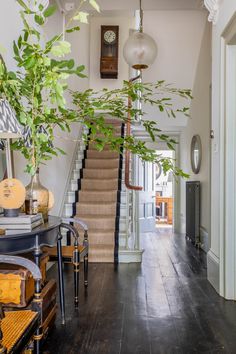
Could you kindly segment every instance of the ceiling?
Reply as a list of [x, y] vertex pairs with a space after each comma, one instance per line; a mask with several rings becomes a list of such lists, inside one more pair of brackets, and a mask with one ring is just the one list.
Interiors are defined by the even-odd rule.
[[[204, 10], [203, 0], [142, 0], [142, 6], [144, 10]], [[96, 0], [100, 6], [102, 12], [112, 11], [130, 11], [135, 10], [139, 8], [139, 0]], [[80, 0], [58, 0], [62, 5], [64, 9], [66, 3], [78, 5], [80, 2]], [[87, 7], [87, 10], [91, 9], [91, 7]]]

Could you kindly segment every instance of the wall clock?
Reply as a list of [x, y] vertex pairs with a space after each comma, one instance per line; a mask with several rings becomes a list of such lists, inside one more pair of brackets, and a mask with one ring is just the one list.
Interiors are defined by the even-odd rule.
[[117, 79], [118, 77], [118, 56], [119, 34], [119, 26], [101, 26], [101, 48], [100, 71], [100, 75], [102, 79]]

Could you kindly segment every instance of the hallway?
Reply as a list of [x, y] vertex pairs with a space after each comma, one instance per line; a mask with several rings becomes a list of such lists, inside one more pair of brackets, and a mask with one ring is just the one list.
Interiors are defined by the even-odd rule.
[[[73, 281], [71, 267], [66, 267], [65, 276], [67, 322], [66, 326], [62, 327], [58, 316], [56, 327], [49, 336], [49, 340], [45, 344], [44, 353], [82, 354], [135, 354], [204, 353], [236, 353], [236, 303], [224, 300], [219, 297], [206, 279], [206, 258], [204, 253], [195, 249], [183, 236], [171, 234], [171, 229], [161, 229], [155, 234], [143, 235], [143, 246], [146, 250], [143, 257], [143, 264], [120, 264], [118, 270], [114, 272], [114, 264], [90, 264], [90, 271], [88, 295], [84, 296], [81, 280], [80, 305], [80, 311], [75, 315], [73, 304]], [[55, 277], [56, 271], [54, 266], [49, 275]]]

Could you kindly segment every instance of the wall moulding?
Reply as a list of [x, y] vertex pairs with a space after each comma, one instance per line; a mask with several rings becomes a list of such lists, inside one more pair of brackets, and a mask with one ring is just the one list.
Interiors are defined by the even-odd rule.
[[212, 24], [216, 24], [219, 16], [220, 5], [222, 1], [223, 0], [204, 0], [204, 4], [207, 9], [209, 12], [208, 21], [214, 23]]

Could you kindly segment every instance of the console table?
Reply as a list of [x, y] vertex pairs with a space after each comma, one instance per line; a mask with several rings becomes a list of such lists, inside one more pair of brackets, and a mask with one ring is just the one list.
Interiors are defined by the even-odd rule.
[[[8, 255], [12, 254], [15, 255], [28, 252], [32, 252], [34, 258], [34, 262], [40, 267], [40, 258], [42, 254], [42, 248], [45, 246], [49, 247], [53, 247], [57, 244], [58, 258], [59, 289], [62, 324], [66, 323], [65, 322], [65, 311], [64, 290], [64, 286], [62, 266], [61, 238], [62, 238], [59, 232], [59, 228], [62, 222], [59, 217], [49, 217], [48, 222], [37, 227], [31, 231], [22, 230], [22, 233], [11, 235], [4, 235], [0, 236], [0, 254]], [[40, 281], [35, 281], [35, 296], [40, 295], [41, 290], [41, 286]]]

